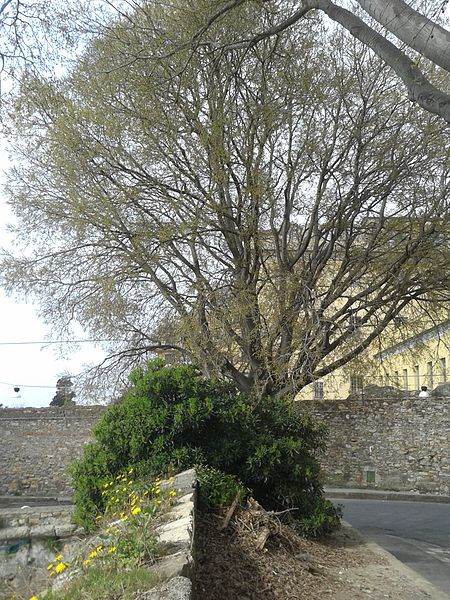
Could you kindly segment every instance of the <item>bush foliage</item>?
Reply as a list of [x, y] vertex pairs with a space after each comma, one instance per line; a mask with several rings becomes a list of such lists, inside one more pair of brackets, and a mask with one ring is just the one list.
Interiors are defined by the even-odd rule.
[[[316, 454], [324, 448], [326, 431], [324, 427], [296, 410], [293, 402], [278, 398], [255, 398], [243, 395], [226, 382], [203, 378], [192, 365], [165, 367], [161, 360], [149, 362], [146, 368], [133, 371], [130, 376], [132, 386], [119, 403], [109, 407], [94, 429], [95, 441], [87, 446], [83, 456], [71, 468], [74, 489], [75, 521], [88, 527], [105, 508], [100, 488], [105, 480], [131, 467], [139, 477], [178, 471], [197, 465], [208, 467], [227, 475], [232, 475], [232, 479], [199, 469], [200, 483], [209, 495], [211, 505], [217, 504], [217, 499], [234, 497], [239, 484], [250, 489], [254, 497], [266, 508], [296, 508], [297, 523], [301, 531], [318, 536], [336, 527], [339, 521], [335, 509], [323, 496]], [[224, 492], [228, 484], [233, 490], [229, 497]]]

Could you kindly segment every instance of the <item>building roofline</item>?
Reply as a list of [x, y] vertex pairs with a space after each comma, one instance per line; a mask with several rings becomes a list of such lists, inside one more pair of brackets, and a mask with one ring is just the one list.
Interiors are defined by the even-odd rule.
[[383, 359], [401, 352], [414, 346], [416, 342], [430, 340], [450, 332], [450, 319], [447, 320], [432, 327], [396, 344], [391, 347], [381, 351], [374, 355], [374, 358]]

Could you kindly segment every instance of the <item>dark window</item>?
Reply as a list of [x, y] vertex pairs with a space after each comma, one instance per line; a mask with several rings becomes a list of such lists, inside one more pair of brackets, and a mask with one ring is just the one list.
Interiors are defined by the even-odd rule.
[[350, 393], [357, 393], [362, 391], [363, 389], [363, 377], [360, 375], [352, 375], [350, 379]]
[[313, 383], [314, 389], [314, 399], [323, 399], [324, 397], [324, 383], [320, 381], [317, 381]]

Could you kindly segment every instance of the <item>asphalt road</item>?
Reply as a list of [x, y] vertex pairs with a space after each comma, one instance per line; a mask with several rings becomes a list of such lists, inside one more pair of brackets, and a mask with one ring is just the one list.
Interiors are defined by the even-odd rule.
[[332, 498], [333, 503], [344, 505], [343, 512], [344, 519], [357, 529], [368, 539], [378, 544], [441, 590], [450, 595], [450, 504], [399, 501], [346, 499]]

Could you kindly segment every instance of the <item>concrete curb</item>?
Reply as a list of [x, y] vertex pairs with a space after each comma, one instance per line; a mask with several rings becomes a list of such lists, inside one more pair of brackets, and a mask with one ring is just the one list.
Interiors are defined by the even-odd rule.
[[404, 564], [389, 552], [374, 542], [366, 539], [358, 530], [354, 528], [347, 522], [343, 520], [342, 525], [351, 537], [358, 540], [363, 545], [375, 554], [384, 558], [390, 565], [394, 569], [401, 574], [403, 578], [414, 582], [415, 587], [434, 600], [449, 600], [449, 596], [436, 587], [411, 568]]
[[326, 486], [324, 488], [326, 497], [331, 498], [365, 499], [421, 502], [450, 503], [450, 496], [435, 495], [412, 492], [401, 492], [375, 489], [337, 488]]

